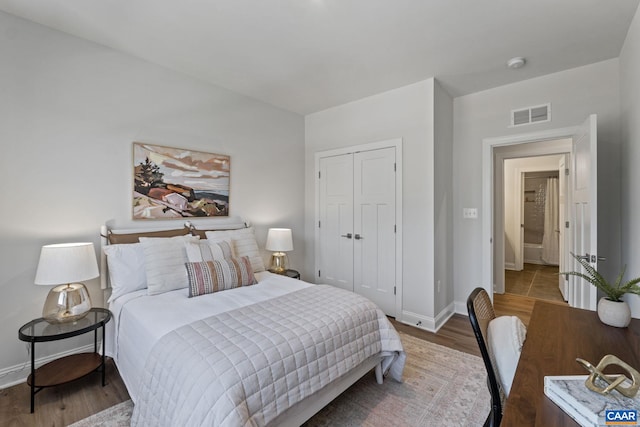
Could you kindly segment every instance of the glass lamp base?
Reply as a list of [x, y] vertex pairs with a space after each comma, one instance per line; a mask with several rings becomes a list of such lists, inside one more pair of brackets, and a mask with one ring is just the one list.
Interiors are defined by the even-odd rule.
[[91, 308], [91, 300], [87, 288], [82, 283], [71, 283], [73, 284], [60, 285], [53, 288], [48, 295], [43, 308], [43, 318], [48, 322], [53, 324], [71, 322], [78, 320], [86, 316]]
[[278, 274], [284, 274], [288, 267], [288, 261], [286, 253], [282, 252], [276, 252], [272, 254], [270, 267], [268, 271]]

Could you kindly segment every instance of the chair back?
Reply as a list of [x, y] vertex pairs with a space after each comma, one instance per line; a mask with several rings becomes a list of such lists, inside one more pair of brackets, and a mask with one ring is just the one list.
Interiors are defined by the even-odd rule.
[[502, 416], [502, 398], [503, 394], [497, 379], [494, 363], [487, 347], [487, 331], [489, 322], [497, 317], [489, 296], [485, 289], [478, 287], [470, 295], [467, 300], [467, 308], [471, 325], [478, 343], [482, 357], [487, 373], [487, 381], [491, 397], [491, 410], [484, 425], [494, 427], [499, 427]]

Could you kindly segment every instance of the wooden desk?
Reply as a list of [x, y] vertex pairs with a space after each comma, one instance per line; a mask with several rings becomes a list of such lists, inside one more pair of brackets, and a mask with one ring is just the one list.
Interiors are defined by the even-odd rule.
[[596, 312], [572, 308], [567, 306], [536, 301], [510, 393], [505, 406], [501, 427], [538, 426], [542, 427], [563, 426], [578, 426], [576, 422], [544, 395], [544, 377], [550, 375], [586, 375], [587, 371], [574, 360], [579, 357], [597, 364], [605, 354], [613, 354], [640, 371], [640, 320], [634, 318], [628, 328], [617, 328], [605, 325], [600, 322]]

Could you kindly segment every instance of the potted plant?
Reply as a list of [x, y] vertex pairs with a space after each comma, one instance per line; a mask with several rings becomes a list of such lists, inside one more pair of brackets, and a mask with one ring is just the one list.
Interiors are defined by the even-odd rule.
[[623, 283], [622, 282], [626, 269], [626, 265], [617, 277], [614, 283], [610, 283], [586, 260], [572, 253], [570, 254], [581, 264], [584, 269], [584, 273], [575, 271], [562, 273], [577, 276], [587, 281], [606, 295], [600, 299], [598, 303], [597, 309], [600, 320], [606, 324], [617, 327], [625, 327], [629, 325], [631, 318], [631, 312], [628, 303], [622, 299], [623, 294], [630, 293], [640, 295], [640, 277], [634, 279]]

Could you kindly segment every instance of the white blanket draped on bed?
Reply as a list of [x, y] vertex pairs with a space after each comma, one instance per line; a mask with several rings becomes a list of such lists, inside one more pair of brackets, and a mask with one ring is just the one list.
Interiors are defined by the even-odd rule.
[[167, 426], [190, 425], [243, 426], [265, 425], [287, 409], [343, 375], [370, 357], [380, 354], [386, 358], [384, 365], [396, 380], [400, 381], [405, 359], [399, 336], [383, 313], [370, 301], [356, 294], [325, 285], [318, 285], [191, 323], [166, 334], [154, 347], [147, 360], [132, 419], [132, 426]]

